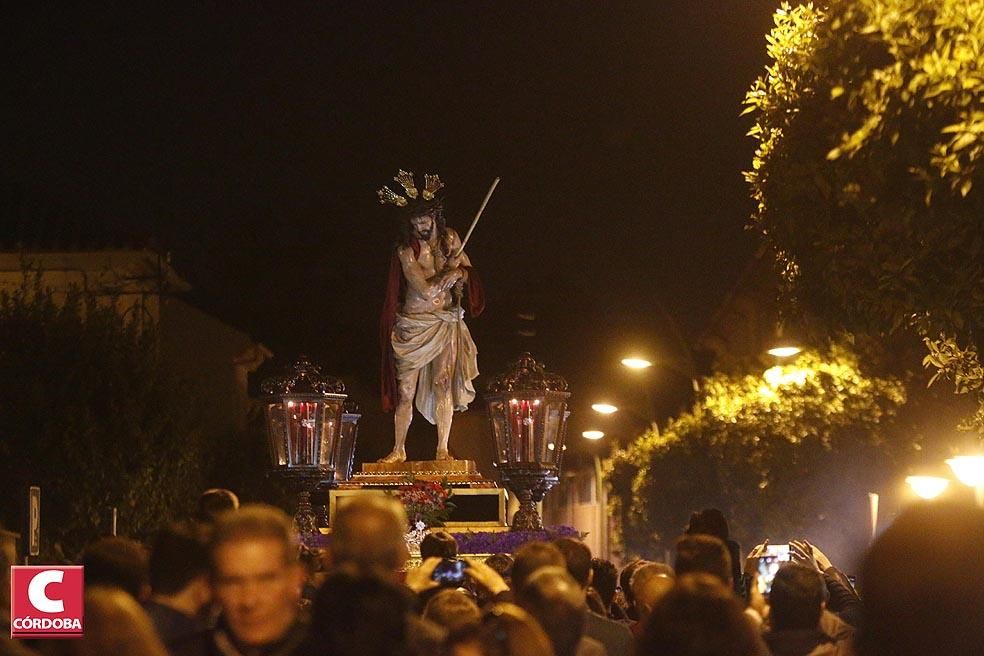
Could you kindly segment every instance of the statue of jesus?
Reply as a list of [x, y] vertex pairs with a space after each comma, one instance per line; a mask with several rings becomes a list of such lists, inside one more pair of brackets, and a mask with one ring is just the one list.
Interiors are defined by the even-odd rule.
[[393, 450], [378, 462], [390, 463], [406, 461], [405, 444], [415, 405], [424, 418], [437, 426], [436, 460], [452, 460], [448, 447], [453, 411], [464, 411], [475, 397], [473, 381], [478, 375], [476, 346], [464, 321], [466, 307], [470, 316], [477, 316], [484, 308], [484, 297], [480, 283], [457, 233], [445, 225], [441, 190], [444, 186], [437, 175], [426, 175], [424, 189], [419, 193], [412, 173], [401, 170], [394, 180], [402, 185], [405, 196], [384, 187], [378, 191], [380, 202], [393, 204], [401, 209], [402, 234], [393, 254], [381, 323], [381, 339], [383, 352], [382, 395], [384, 411], [395, 410], [394, 420], [395, 438]]

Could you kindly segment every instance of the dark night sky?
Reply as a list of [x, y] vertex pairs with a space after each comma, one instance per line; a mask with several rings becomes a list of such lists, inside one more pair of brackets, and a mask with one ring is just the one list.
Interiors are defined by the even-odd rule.
[[[614, 358], [631, 346], [665, 358], [682, 358], [679, 342], [696, 336], [752, 254], [757, 239], [742, 229], [751, 207], [740, 172], [752, 159], [748, 120], [738, 118], [742, 94], [765, 64], [765, 40], [777, 0], [653, 0], [649, 2], [393, 2], [163, 3], [152, 9], [129, 3], [23, 9], [6, 23], [0, 181], [14, 196], [35, 199], [44, 212], [76, 216], [87, 228], [121, 238], [151, 238], [173, 254], [176, 269], [195, 286], [191, 301], [256, 336], [282, 357], [307, 352], [359, 387], [371, 390], [377, 370], [376, 323], [395, 222], [391, 208], [378, 206], [373, 192], [401, 167], [442, 174], [450, 195], [450, 224], [463, 232], [493, 177], [503, 180], [468, 248], [486, 281], [490, 303], [486, 314], [472, 322], [483, 372], [495, 373], [525, 348], [571, 380], [582, 401], [620, 375]], [[537, 338], [516, 337], [520, 311], [536, 313]], [[4, 243], [17, 238], [13, 221], [5, 221]]]

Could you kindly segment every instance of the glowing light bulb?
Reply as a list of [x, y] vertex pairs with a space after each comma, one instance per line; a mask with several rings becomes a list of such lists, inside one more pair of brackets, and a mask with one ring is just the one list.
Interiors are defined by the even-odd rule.
[[905, 480], [912, 489], [915, 494], [925, 500], [929, 500], [937, 497], [945, 491], [949, 484], [949, 480], [945, 478], [932, 476], [908, 476]]

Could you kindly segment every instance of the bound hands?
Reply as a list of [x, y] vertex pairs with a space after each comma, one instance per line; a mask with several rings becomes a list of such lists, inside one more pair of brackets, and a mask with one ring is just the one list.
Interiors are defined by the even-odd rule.
[[440, 287], [442, 291], [447, 291], [465, 279], [468, 273], [462, 267], [462, 256], [450, 256], [445, 264], [441, 274], [441, 280]]

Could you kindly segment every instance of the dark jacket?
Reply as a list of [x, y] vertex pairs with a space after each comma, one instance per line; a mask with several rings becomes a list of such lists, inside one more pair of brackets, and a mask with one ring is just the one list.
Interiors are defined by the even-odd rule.
[[587, 619], [585, 624], [584, 635], [595, 639], [604, 646], [608, 656], [628, 656], [632, 655], [633, 635], [627, 626], [619, 622], [606, 618], [591, 611], [587, 611]]
[[849, 640], [835, 640], [819, 629], [790, 629], [788, 630], [770, 631], [764, 634], [764, 638], [772, 656], [848, 656], [854, 654]]
[[204, 623], [166, 605], [152, 601], [148, 601], [142, 606], [154, 625], [163, 643], [168, 647], [173, 644], [189, 639], [196, 634], [203, 632], [206, 628]]
[[172, 656], [289, 656], [302, 642], [306, 634], [306, 624], [298, 620], [289, 631], [277, 642], [257, 647], [246, 647], [239, 645], [221, 621], [215, 629], [198, 632], [169, 646], [169, 650]]

